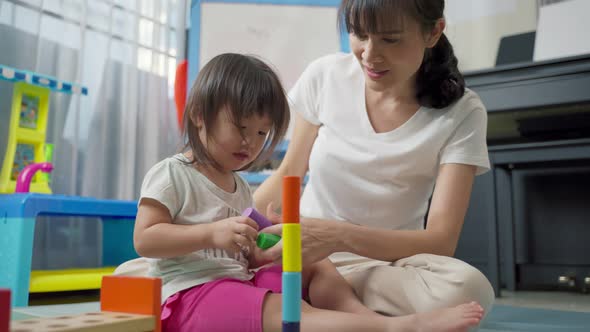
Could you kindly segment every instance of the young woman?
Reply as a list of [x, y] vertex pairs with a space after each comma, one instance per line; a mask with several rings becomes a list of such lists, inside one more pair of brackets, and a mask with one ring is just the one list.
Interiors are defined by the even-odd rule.
[[[304, 176], [309, 170], [309, 179], [301, 199], [303, 260], [311, 264], [329, 256], [366, 306], [385, 315], [398, 316], [475, 301], [488, 310], [495, 299], [491, 285], [482, 273], [473, 267], [452, 257], [460, 235], [475, 176], [489, 170], [486, 140], [487, 116], [485, 108], [477, 95], [466, 88], [451, 45], [443, 32], [445, 25], [443, 0], [343, 0], [340, 9], [340, 22], [350, 33], [351, 54], [336, 54], [323, 57], [309, 65], [290, 93], [295, 125], [287, 153], [277, 171], [259, 187], [253, 196], [257, 207], [262, 212], [271, 203], [280, 207], [280, 179], [285, 175]], [[273, 257], [280, 257], [280, 246], [270, 249]], [[279, 234], [280, 224], [268, 230]]]

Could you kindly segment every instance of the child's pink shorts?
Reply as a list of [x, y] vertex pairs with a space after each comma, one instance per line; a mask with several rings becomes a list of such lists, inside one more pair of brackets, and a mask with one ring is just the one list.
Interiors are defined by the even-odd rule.
[[258, 271], [251, 281], [242, 281], [234, 279], [221, 279], [181, 291], [168, 298], [162, 307], [162, 331], [177, 332], [185, 331], [198, 332], [262, 332], [262, 311], [264, 298], [267, 292], [281, 293], [281, 283], [282, 273], [281, 266], [273, 266]]

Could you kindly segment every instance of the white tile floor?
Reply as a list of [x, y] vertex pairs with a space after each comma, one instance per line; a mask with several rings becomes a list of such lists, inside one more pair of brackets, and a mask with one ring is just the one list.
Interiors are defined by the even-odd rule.
[[501, 297], [496, 298], [496, 304], [504, 305], [521, 306], [533, 308], [537, 308], [572, 311], [585, 312], [590, 312], [590, 294], [562, 292], [528, 291], [521, 291], [513, 292], [502, 290]]

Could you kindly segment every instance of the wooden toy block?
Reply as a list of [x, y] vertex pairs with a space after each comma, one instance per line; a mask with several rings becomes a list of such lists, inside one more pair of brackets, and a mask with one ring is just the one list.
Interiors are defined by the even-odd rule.
[[[10, 332], [68, 332], [72, 331], [81, 332], [161, 332], [161, 280], [157, 278], [127, 277], [120, 276], [105, 276], [102, 281], [101, 294], [101, 312], [58, 317], [21, 320], [12, 322], [10, 326]], [[10, 314], [10, 291], [0, 290], [0, 323], [5, 325], [0, 325], [0, 332], [8, 332], [8, 325]]]
[[10, 290], [6, 289], [0, 289], [0, 332], [9, 332], [10, 313], [11, 297]]
[[154, 331], [156, 327], [156, 317], [148, 315], [140, 315], [124, 313], [108, 312], [97, 312], [78, 315], [49, 318], [20, 320], [11, 323], [11, 332], [68, 332], [72, 331], [81, 332], [139, 332]]
[[150, 315], [156, 317], [156, 325], [155, 332], [161, 332], [160, 320], [161, 308], [161, 279], [157, 278], [132, 277], [126, 276], [104, 276], [101, 289], [101, 311], [119, 312], [144, 315]]

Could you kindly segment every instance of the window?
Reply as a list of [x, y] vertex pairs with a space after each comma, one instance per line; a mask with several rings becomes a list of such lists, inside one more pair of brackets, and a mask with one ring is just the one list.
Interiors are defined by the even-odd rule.
[[[169, 93], [171, 98], [177, 60], [177, 56], [184, 56], [178, 52], [179, 44], [185, 42], [184, 22], [178, 22], [178, 18], [183, 19], [187, 0], [7, 0], [0, 2], [0, 24], [5, 24], [74, 49], [81, 49], [81, 45], [91, 46], [96, 43], [107, 48], [101, 47], [105, 57], [127, 64], [135, 64], [139, 69], [169, 78]], [[87, 47], [85, 51], [94, 52]]]

